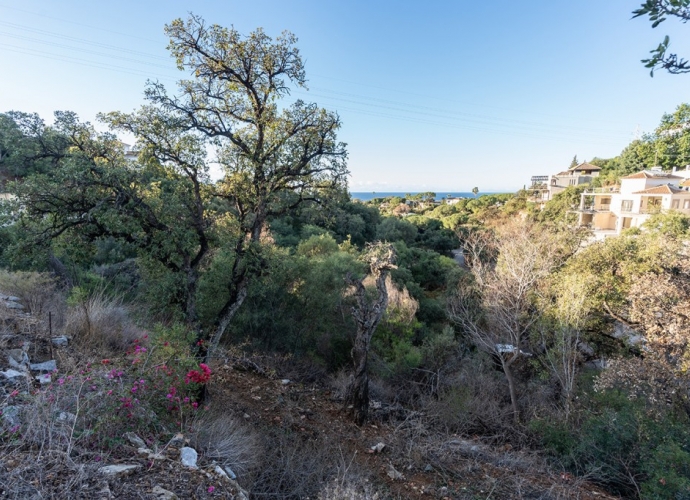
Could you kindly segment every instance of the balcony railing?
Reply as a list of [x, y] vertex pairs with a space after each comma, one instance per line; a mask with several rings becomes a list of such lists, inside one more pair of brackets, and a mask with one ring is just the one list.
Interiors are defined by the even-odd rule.
[[620, 188], [618, 187], [600, 187], [598, 188], [590, 188], [584, 191], [583, 194], [588, 195], [601, 194], [620, 193]]
[[585, 206], [580, 209], [580, 210], [588, 212], [605, 212], [610, 211], [611, 204], [602, 204], [596, 205], [590, 204]]

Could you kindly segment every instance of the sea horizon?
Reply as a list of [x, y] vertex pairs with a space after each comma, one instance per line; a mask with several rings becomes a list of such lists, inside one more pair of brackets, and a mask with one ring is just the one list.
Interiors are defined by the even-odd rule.
[[[400, 197], [405, 197], [409, 194], [413, 195], [421, 193], [432, 192], [436, 194], [436, 199], [438, 200], [449, 197], [454, 198], [475, 198], [475, 195], [471, 192], [441, 191], [430, 191], [405, 192], [395, 192], [373, 191], [368, 192], [356, 191], [358, 192], [351, 191], [350, 194], [353, 199], [357, 199], [361, 201], [369, 201], [375, 198], [383, 198], [395, 196]], [[494, 191], [490, 192], [478, 192], [477, 197], [484, 195], [503, 194], [507, 192]]]

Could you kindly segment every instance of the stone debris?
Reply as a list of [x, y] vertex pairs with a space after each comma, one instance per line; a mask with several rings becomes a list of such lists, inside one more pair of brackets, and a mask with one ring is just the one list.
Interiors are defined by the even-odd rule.
[[46, 385], [51, 383], [52, 381], [51, 374], [49, 373], [45, 373], [47, 374], [41, 374], [34, 377], [41, 385]]
[[152, 490], [152, 492], [158, 500], [177, 500], [179, 497], [174, 493], [159, 486], [155, 486]]
[[393, 465], [389, 463], [387, 467], [387, 475], [393, 480], [402, 480], [404, 479], [404, 475], [395, 469]]
[[5, 371], [0, 371], [0, 374], [4, 376], [6, 378], [10, 380], [12, 380], [20, 377], [24, 377], [27, 375], [26, 372], [16, 370], [9, 368], [11, 369], [9, 369]]
[[51, 339], [52, 344], [59, 347], [68, 345], [68, 339], [66, 336], [62, 335], [62, 336], [55, 337]]
[[146, 444], [139, 436], [132, 432], [128, 432], [124, 434], [124, 436], [132, 445], [138, 448], [147, 448]]
[[282, 379], [281, 382], [282, 385], [286, 385], [290, 384], [291, 380], [289, 379]]
[[52, 372], [57, 370], [57, 364], [55, 360], [50, 360], [44, 362], [38, 363], [34, 363], [30, 364], [30, 369], [34, 371], [39, 371]]
[[17, 302], [12, 302], [6, 301], [4, 304], [5, 307], [9, 309], [22, 310], [24, 309], [24, 306]]
[[116, 477], [121, 476], [128, 475], [132, 473], [136, 470], [141, 468], [142, 466], [138, 464], [123, 464], [119, 465], [111, 465], [102, 467], [98, 469], [98, 472], [105, 475]]
[[375, 445], [371, 447], [372, 452], [379, 453], [381, 453], [386, 447], [386, 445], [384, 443], [380, 442]]
[[190, 447], [183, 447], [180, 451], [180, 458], [183, 465], [193, 468], [197, 468], [197, 462], [198, 456], [197, 451]]
[[13, 349], [8, 351], [8, 360], [10, 367], [14, 368], [25, 369], [29, 363], [29, 359], [28, 355], [24, 349]]

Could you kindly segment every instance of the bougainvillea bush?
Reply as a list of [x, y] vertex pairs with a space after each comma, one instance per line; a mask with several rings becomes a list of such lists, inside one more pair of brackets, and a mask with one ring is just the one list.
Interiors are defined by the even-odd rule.
[[196, 361], [189, 353], [189, 345], [179, 330], [158, 328], [151, 334], [135, 340], [121, 356], [85, 364], [81, 369], [68, 373], [52, 372], [52, 382], [28, 393], [13, 392], [7, 403], [20, 409], [21, 414], [15, 425], [5, 428], [0, 437], [2, 441], [31, 446], [58, 448], [82, 454], [92, 453], [96, 460], [103, 451], [116, 452], [125, 442], [124, 434], [132, 431], [150, 444], [165, 442], [172, 434], [189, 431], [197, 414], [206, 408], [196, 399], [202, 385], [210, 382], [212, 374], [209, 367]]

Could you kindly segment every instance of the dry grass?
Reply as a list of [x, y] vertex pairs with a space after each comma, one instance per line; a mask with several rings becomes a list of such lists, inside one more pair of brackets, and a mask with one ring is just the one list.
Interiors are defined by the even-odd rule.
[[262, 450], [259, 438], [246, 427], [230, 416], [225, 414], [205, 415], [194, 423], [195, 432], [191, 439], [192, 446], [206, 458], [215, 461], [224, 467], [228, 467], [239, 476], [245, 476], [259, 464], [262, 456]]
[[144, 331], [137, 327], [131, 319], [127, 309], [120, 299], [108, 296], [102, 291], [98, 291], [79, 301], [68, 309], [64, 330], [66, 334], [73, 337], [77, 344], [87, 345], [107, 352], [122, 353], [131, 345], [133, 341], [140, 338], [144, 335]]
[[50, 273], [27, 272], [11, 272], [4, 270], [0, 270], [0, 293], [18, 297], [27, 312], [37, 319], [47, 320], [48, 311], [52, 313], [53, 328], [57, 329], [62, 326], [64, 320], [65, 302], [64, 296], [58, 289], [56, 279]]

